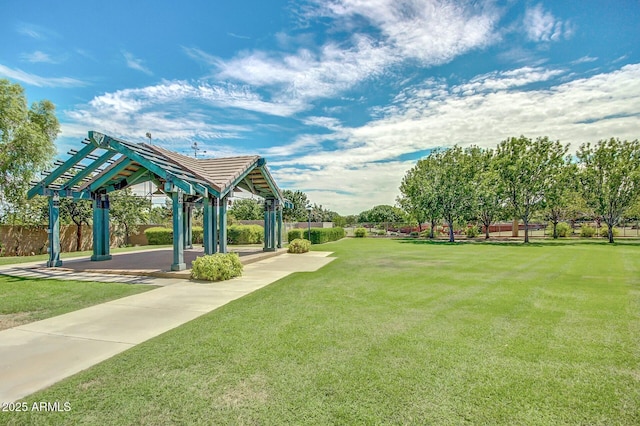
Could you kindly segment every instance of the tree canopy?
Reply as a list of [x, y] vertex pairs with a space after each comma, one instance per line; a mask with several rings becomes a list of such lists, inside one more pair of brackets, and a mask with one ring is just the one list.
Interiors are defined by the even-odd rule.
[[5, 205], [5, 209], [18, 209], [25, 205], [26, 199], [25, 195], [32, 179], [51, 164], [56, 152], [54, 142], [59, 132], [59, 124], [55, 114], [55, 106], [49, 101], [45, 100], [33, 103], [29, 109], [27, 105], [27, 101], [22, 87], [5, 79], [0, 79], [0, 200]]

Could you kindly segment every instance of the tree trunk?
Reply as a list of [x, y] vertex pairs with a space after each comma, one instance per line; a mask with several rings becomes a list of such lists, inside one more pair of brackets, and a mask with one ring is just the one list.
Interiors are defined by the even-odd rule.
[[436, 225], [434, 221], [431, 221], [430, 235], [429, 237], [430, 239], [434, 239], [435, 233], [435, 227]]
[[78, 224], [80, 225], [75, 225], [77, 226], [76, 239], [76, 251], [81, 251], [82, 239], [82, 223]]
[[453, 225], [452, 221], [447, 221], [449, 228], [449, 242], [455, 242], [454, 232]]
[[558, 239], [557, 228], [557, 221], [551, 223], [553, 223], [553, 239]]
[[490, 231], [489, 233], [490, 229], [490, 226], [485, 225], [485, 239], [489, 239], [490, 237]]
[[523, 220], [524, 226], [524, 235], [525, 233], [524, 241], [525, 243], [529, 243], [529, 233], [528, 220]]

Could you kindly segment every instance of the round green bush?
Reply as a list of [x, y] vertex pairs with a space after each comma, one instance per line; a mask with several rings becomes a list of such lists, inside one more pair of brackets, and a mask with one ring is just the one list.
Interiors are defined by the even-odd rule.
[[295, 239], [289, 243], [288, 249], [288, 253], [294, 253], [298, 254], [305, 253], [309, 251], [311, 246], [311, 242], [305, 239], [301, 239], [297, 238], [299, 239]]
[[354, 232], [355, 237], [359, 238], [363, 238], [366, 237], [367, 233], [367, 232], [366, 228], [360, 227], [361, 228], [356, 228]]
[[474, 238], [478, 236], [480, 232], [478, 227], [477, 225], [473, 225], [468, 227], [467, 227], [465, 231], [467, 238]]
[[587, 225], [582, 225], [581, 227], [580, 236], [585, 238], [589, 238], [593, 237], [596, 233], [596, 229], [594, 227]]
[[[569, 237], [573, 234], [573, 230], [569, 224], [565, 222], [559, 222], [556, 227], [557, 236], [562, 238]], [[553, 226], [552, 224], [547, 227], [546, 231], [547, 235], [552, 236], [553, 236]]]
[[237, 253], [217, 253], [215, 254], [198, 257], [192, 262], [191, 278], [199, 280], [218, 281], [227, 280], [242, 275], [243, 266]]

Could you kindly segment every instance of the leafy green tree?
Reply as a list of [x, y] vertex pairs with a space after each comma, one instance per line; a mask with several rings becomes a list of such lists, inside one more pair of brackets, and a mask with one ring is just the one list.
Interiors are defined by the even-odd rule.
[[116, 235], [123, 236], [125, 240], [125, 244], [129, 244], [129, 238], [131, 234], [137, 231], [137, 224], [146, 223], [148, 211], [148, 202], [142, 197], [134, 195], [130, 187], [121, 190], [113, 192], [109, 194], [110, 200], [110, 215], [111, 221], [114, 225], [114, 232]]
[[474, 169], [470, 149], [464, 150], [458, 146], [443, 151], [439, 151], [434, 153], [438, 165], [435, 171], [435, 176], [437, 192], [437, 201], [441, 209], [442, 216], [449, 228], [449, 242], [455, 242], [454, 227], [456, 222], [468, 220], [473, 215], [474, 175]]
[[24, 90], [20, 85], [12, 83], [5, 79], [0, 79], [0, 202], [5, 203], [5, 208], [19, 209], [26, 204], [26, 192], [30, 185], [30, 181], [34, 179], [38, 173], [49, 167], [56, 152], [54, 142], [59, 132], [59, 124], [55, 114], [55, 106], [49, 101], [45, 100], [33, 103], [28, 109]]
[[406, 218], [404, 212], [400, 208], [389, 205], [378, 205], [369, 210], [360, 213], [359, 218], [359, 222], [384, 223], [403, 222]]
[[307, 221], [307, 212], [306, 207], [309, 203], [307, 196], [304, 192], [297, 190], [295, 192], [290, 190], [283, 190], [283, 197], [293, 203], [294, 207], [292, 208], [283, 208], [283, 219], [287, 222], [292, 222]]
[[474, 187], [474, 206], [478, 220], [485, 228], [485, 239], [490, 239], [490, 227], [499, 217], [503, 212], [503, 201], [500, 192], [499, 176], [495, 168], [495, 155], [494, 150], [482, 150], [473, 156], [472, 160], [476, 162], [476, 175]]
[[93, 211], [91, 202], [87, 200], [75, 200], [66, 198], [60, 199], [60, 210], [63, 221], [69, 221], [75, 224], [77, 228], [76, 233], [76, 251], [80, 251], [82, 246], [83, 224], [90, 225], [92, 219]]
[[564, 157], [569, 147], [561, 145], [559, 141], [552, 142], [546, 137], [538, 138], [534, 141], [521, 135], [519, 138], [509, 138], [498, 145], [496, 155], [496, 170], [500, 179], [501, 191], [504, 199], [507, 203], [513, 216], [522, 220], [525, 228], [525, 243], [529, 243], [529, 223], [533, 215], [542, 210], [544, 206], [545, 196], [548, 192], [552, 181], [547, 176], [555, 176], [564, 164]]
[[427, 221], [430, 225], [430, 238], [434, 238], [435, 228], [442, 215], [441, 209], [437, 199], [438, 192], [435, 169], [439, 166], [434, 155], [429, 157], [419, 160], [415, 166], [407, 172], [400, 186], [401, 195], [398, 200], [399, 205], [410, 215], [419, 222]]
[[630, 142], [612, 138], [608, 140], [602, 140], [594, 145], [587, 143], [582, 145], [577, 153], [580, 169], [580, 182], [583, 194], [588, 203], [599, 217], [608, 225], [608, 241], [613, 244], [614, 240], [613, 228], [619, 223], [624, 212], [636, 202], [640, 194], [640, 143], [636, 140]]
[[230, 214], [237, 220], [259, 220], [263, 219], [264, 215], [264, 210], [263, 203], [257, 200], [251, 199], [238, 199], [234, 200], [233, 204], [230, 210]]
[[557, 226], [560, 221], [568, 219], [571, 214], [571, 209], [575, 208], [577, 189], [577, 168], [575, 164], [571, 164], [571, 159], [568, 157], [564, 166], [556, 170], [554, 175], [548, 175], [549, 185], [545, 194], [545, 207], [544, 216], [552, 225], [552, 238], [558, 239], [558, 233]]

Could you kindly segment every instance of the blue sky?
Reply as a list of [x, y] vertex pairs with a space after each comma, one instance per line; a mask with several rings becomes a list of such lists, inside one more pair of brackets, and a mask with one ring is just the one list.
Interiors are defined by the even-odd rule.
[[63, 132], [56, 142], [62, 157], [93, 129], [134, 142], [144, 142], [146, 132], [152, 132], [153, 143], [189, 155], [194, 141], [210, 156], [257, 154], [264, 156], [279, 186], [303, 191], [315, 202], [342, 214], [357, 213], [378, 204], [394, 204], [403, 174], [433, 147], [480, 145], [491, 148], [509, 136], [548, 136], [576, 148], [580, 143], [612, 137], [637, 140], [640, 134], [640, 0], [574, 1], [319, 0], [153, 1], [53, 1], [4, 0], [0, 17], [0, 75], [24, 86], [30, 102], [46, 98], [55, 103]]

